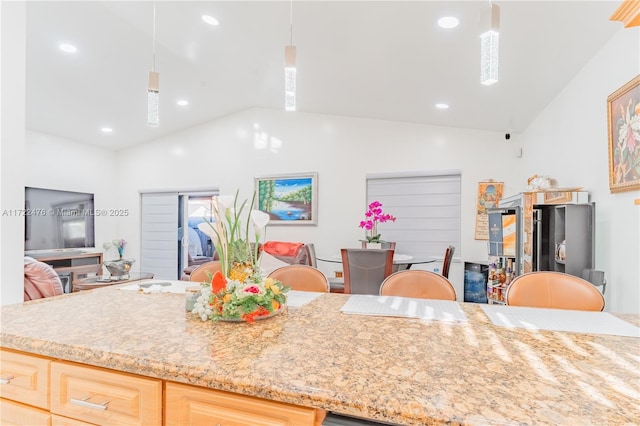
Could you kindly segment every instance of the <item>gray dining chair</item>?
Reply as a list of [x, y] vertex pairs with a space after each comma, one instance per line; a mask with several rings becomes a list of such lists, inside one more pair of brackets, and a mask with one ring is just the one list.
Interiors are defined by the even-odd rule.
[[344, 293], [357, 294], [365, 294], [378, 295], [380, 287], [385, 278], [392, 274], [393, 266], [393, 260], [394, 250], [388, 249], [349, 249], [343, 248], [341, 251], [344, 275]]

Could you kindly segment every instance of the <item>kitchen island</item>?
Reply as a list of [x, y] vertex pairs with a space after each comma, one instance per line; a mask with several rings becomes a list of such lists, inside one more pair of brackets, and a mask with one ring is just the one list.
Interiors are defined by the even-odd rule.
[[[306, 305], [254, 324], [204, 322], [184, 312], [184, 295], [139, 293], [113, 287], [1, 307], [0, 346], [5, 349], [156, 379], [165, 386], [187, 384], [195, 389], [208, 388], [317, 410], [316, 422], [327, 411], [396, 424], [418, 425], [439, 424], [568, 424], [640, 424], [640, 338], [512, 329], [494, 326], [477, 304], [460, 303], [469, 321], [461, 323], [428, 322], [417, 319], [348, 315], [339, 311], [350, 295], [324, 294]], [[640, 325], [638, 315], [619, 316], [636, 325]]]

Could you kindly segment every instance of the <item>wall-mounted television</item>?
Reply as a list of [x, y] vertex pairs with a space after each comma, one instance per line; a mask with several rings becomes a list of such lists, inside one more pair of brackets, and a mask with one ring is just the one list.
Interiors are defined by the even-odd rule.
[[88, 248], [95, 248], [94, 194], [32, 187], [25, 187], [25, 252], [33, 251]]

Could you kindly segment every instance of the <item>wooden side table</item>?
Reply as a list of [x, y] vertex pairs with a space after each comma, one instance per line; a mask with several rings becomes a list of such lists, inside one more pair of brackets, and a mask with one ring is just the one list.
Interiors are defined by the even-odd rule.
[[112, 280], [106, 277], [100, 276], [91, 277], [82, 279], [73, 284], [73, 292], [107, 287], [113, 285], [127, 283], [154, 278], [154, 273], [147, 273], [141, 272], [139, 273], [130, 273], [127, 279]]

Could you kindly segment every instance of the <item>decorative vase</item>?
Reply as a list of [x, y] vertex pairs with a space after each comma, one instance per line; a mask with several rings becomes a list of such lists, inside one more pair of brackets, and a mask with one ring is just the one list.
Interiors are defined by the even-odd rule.
[[372, 243], [364, 241], [362, 243], [362, 248], [367, 249], [382, 249], [383, 247], [383, 243]]

